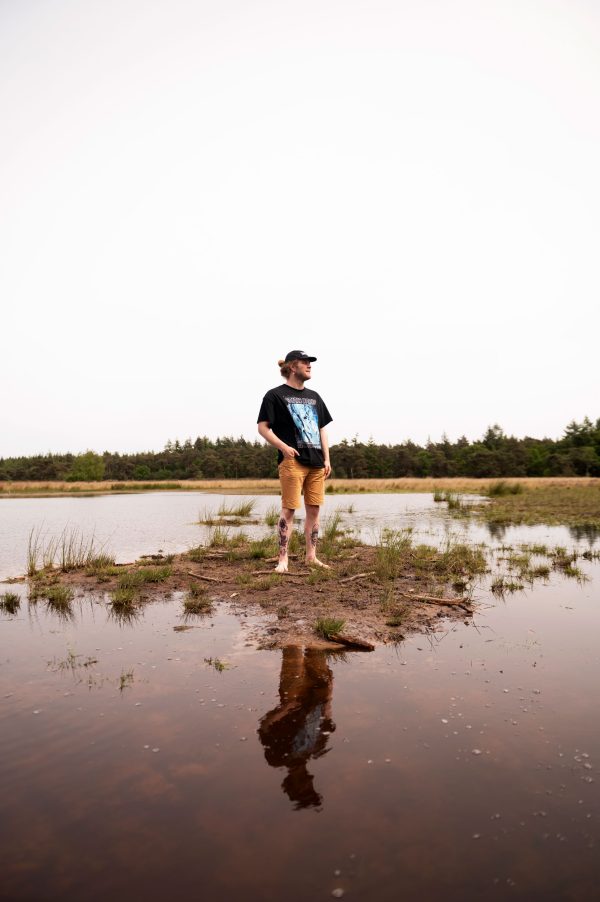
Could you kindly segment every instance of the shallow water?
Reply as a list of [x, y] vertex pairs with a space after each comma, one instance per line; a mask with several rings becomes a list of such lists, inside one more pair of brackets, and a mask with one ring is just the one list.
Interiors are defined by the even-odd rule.
[[24, 600], [14, 618], [0, 613], [0, 755], [4, 836], [0, 848], [1, 897], [16, 900], [163, 899], [167, 894], [183, 898], [265, 900], [330, 898], [334, 889], [361, 900], [518, 898], [586, 900], [597, 898], [600, 797], [597, 771], [600, 755], [597, 636], [600, 625], [600, 566], [584, 563], [590, 581], [580, 586], [557, 575], [548, 585], [499, 601], [480, 590], [481, 606], [473, 621], [368, 653], [325, 654], [295, 650], [255, 651], [249, 637], [258, 620], [218, 605], [213, 617], [191, 621], [195, 628], [183, 632], [180, 597], [149, 603], [137, 623], [120, 623], [109, 617], [103, 597], [77, 598], [69, 622]]
[[[58, 536], [63, 529], [78, 529], [85, 537], [95, 535], [98, 543], [113, 553], [119, 563], [132, 561], [144, 554], [181, 552], [206, 540], [208, 529], [197, 522], [204, 513], [217, 511], [222, 502], [229, 505], [254, 497], [255, 502], [254, 519], [262, 519], [267, 510], [279, 504], [279, 496], [241, 496], [179, 491], [82, 497], [27, 498], [0, 498], [0, 580], [25, 573], [28, 537], [32, 529], [41, 528], [46, 537]], [[365, 542], [373, 542], [384, 528], [412, 528], [424, 541], [435, 542], [450, 534], [461, 534], [469, 541], [527, 541], [566, 545], [594, 545], [594, 538], [581, 531], [541, 526], [528, 529], [523, 540], [520, 528], [489, 527], [485, 524], [449, 518], [444, 505], [435, 504], [431, 494], [367, 494], [327, 496], [322, 517], [339, 510], [345, 527], [350, 528]], [[269, 528], [262, 524], [240, 527], [252, 536], [265, 535]]]
[[[600, 760], [599, 696], [600, 565], [579, 561], [589, 581], [581, 585], [554, 573], [550, 583], [500, 600], [478, 586], [479, 610], [472, 620], [367, 653], [325, 654], [303, 650], [256, 651], [252, 635], [267, 619], [234, 612], [223, 601], [208, 618], [183, 621], [181, 596], [151, 602], [134, 623], [110, 618], [104, 596], [85, 595], [74, 600], [71, 619], [61, 619], [42, 603], [28, 604], [25, 585], [1, 586], [23, 597], [15, 616], [0, 612], [0, 791], [4, 828], [0, 851], [0, 898], [17, 900], [162, 899], [169, 893], [186, 898], [264, 900], [327, 898], [338, 889], [350, 898], [474, 900], [496, 898], [589, 900], [597, 897], [600, 796], [595, 772]], [[167, 493], [86, 498], [4, 499], [0, 502], [0, 575], [22, 573], [29, 528], [42, 523], [51, 536], [69, 524], [96, 535], [127, 561], [158, 550], [177, 551], [201, 541], [207, 531], [194, 523], [200, 511], [237, 497]], [[491, 541], [485, 525], [449, 519], [429, 495], [360, 495], [328, 497], [327, 510], [354, 508], [343, 520], [369, 542], [383, 526], [410, 527], [427, 541], [439, 541], [450, 532], [474, 541]], [[492, 540], [586, 547], [594, 540], [560, 527], [510, 527]], [[274, 497], [257, 498], [257, 517], [278, 500]]]

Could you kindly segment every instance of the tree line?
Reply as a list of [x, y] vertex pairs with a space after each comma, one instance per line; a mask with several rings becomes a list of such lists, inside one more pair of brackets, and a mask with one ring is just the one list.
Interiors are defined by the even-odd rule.
[[[332, 475], [336, 478], [467, 477], [483, 478], [565, 476], [600, 476], [600, 418], [593, 422], [586, 417], [581, 423], [570, 422], [559, 439], [516, 438], [506, 435], [499, 425], [490, 426], [481, 439], [471, 442], [464, 436], [452, 443], [444, 435], [441, 441], [419, 445], [411, 441], [393, 445], [346, 439], [331, 447]], [[162, 451], [122, 454], [114, 452], [73, 454], [53, 454], [0, 458], [0, 481], [95, 481], [271, 478], [277, 477], [277, 458], [274, 449], [261, 441], [229, 437], [212, 440], [205, 436], [192, 440], [168, 442]]]

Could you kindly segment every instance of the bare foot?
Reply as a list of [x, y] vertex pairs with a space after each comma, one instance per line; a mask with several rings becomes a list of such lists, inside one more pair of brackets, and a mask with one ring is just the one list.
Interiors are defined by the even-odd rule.
[[309, 566], [314, 566], [319, 567], [325, 569], [331, 569], [330, 565], [320, 561], [316, 556], [315, 558], [306, 560], [306, 564]]
[[279, 573], [284, 573], [288, 571], [288, 560], [286, 559], [279, 561], [279, 562], [276, 567], [274, 572]]

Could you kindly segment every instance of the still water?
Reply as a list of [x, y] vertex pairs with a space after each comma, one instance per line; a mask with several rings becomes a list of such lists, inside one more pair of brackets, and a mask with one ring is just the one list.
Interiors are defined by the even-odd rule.
[[[198, 523], [206, 514], [217, 512], [221, 504], [232, 505], [252, 497], [255, 502], [253, 519], [262, 520], [266, 511], [279, 504], [279, 496], [243, 496], [188, 492], [154, 492], [156, 493], [106, 495], [89, 497], [19, 498], [0, 498], [0, 580], [25, 573], [28, 536], [32, 529], [40, 529], [48, 537], [60, 535], [63, 529], [77, 529], [85, 536], [95, 536], [98, 543], [114, 554], [118, 563], [133, 561], [144, 554], [181, 552], [206, 540], [208, 528]], [[364, 542], [373, 542], [384, 528], [410, 528], [425, 541], [434, 543], [448, 534], [462, 534], [467, 541], [518, 541], [519, 532], [511, 528], [490, 528], [475, 523], [454, 520], [426, 493], [401, 494], [371, 494], [326, 496], [323, 517], [339, 511], [347, 528], [352, 528]], [[583, 532], [560, 527], [535, 527], [527, 532], [527, 541], [566, 545], [581, 544], [587, 546], [595, 541]], [[244, 531], [253, 536], [265, 535], [265, 523], [243, 525]]]
[[[111, 620], [103, 597], [84, 595], [74, 602], [72, 619], [59, 619], [41, 603], [29, 606], [24, 585], [10, 586], [23, 597], [15, 615], [0, 614], [0, 791], [3, 833], [0, 849], [0, 898], [13, 900], [164, 899], [167, 894], [209, 900], [311, 900], [320, 898], [469, 900], [484, 899], [585, 900], [598, 898], [600, 796], [596, 770], [600, 762], [599, 693], [600, 565], [582, 563], [589, 580], [581, 585], [558, 575], [531, 590], [498, 601], [482, 585], [477, 592], [481, 607], [469, 625], [461, 623], [368, 653], [325, 654], [310, 650], [256, 651], [250, 637], [259, 619], [217, 602], [213, 616], [183, 622], [180, 596], [149, 603], [136, 623]], [[390, 525], [401, 525], [406, 517], [424, 532], [442, 528], [425, 504], [421, 512], [406, 511]], [[558, 541], [566, 530], [511, 530], [511, 541]], [[341, 499], [340, 506], [363, 503], [383, 506], [382, 497]], [[130, 556], [157, 549], [132, 542]], [[391, 496], [390, 505], [400, 504], [405, 496]]]

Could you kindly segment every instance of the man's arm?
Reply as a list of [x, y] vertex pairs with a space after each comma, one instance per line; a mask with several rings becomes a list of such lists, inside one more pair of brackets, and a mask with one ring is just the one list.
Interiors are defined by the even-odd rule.
[[292, 459], [300, 454], [298, 451], [285, 443], [275, 435], [270, 426], [268, 421], [262, 421], [258, 423], [258, 432], [267, 442], [282, 452], [285, 459]]
[[329, 477], [331, 473], [331, 469], [330, 460], [328, 439], [326, 429], [326, 427], [322, 427], [320, 430], [321, 444], [323, 452], [324, 457], [325, 469], [325, 478]]

